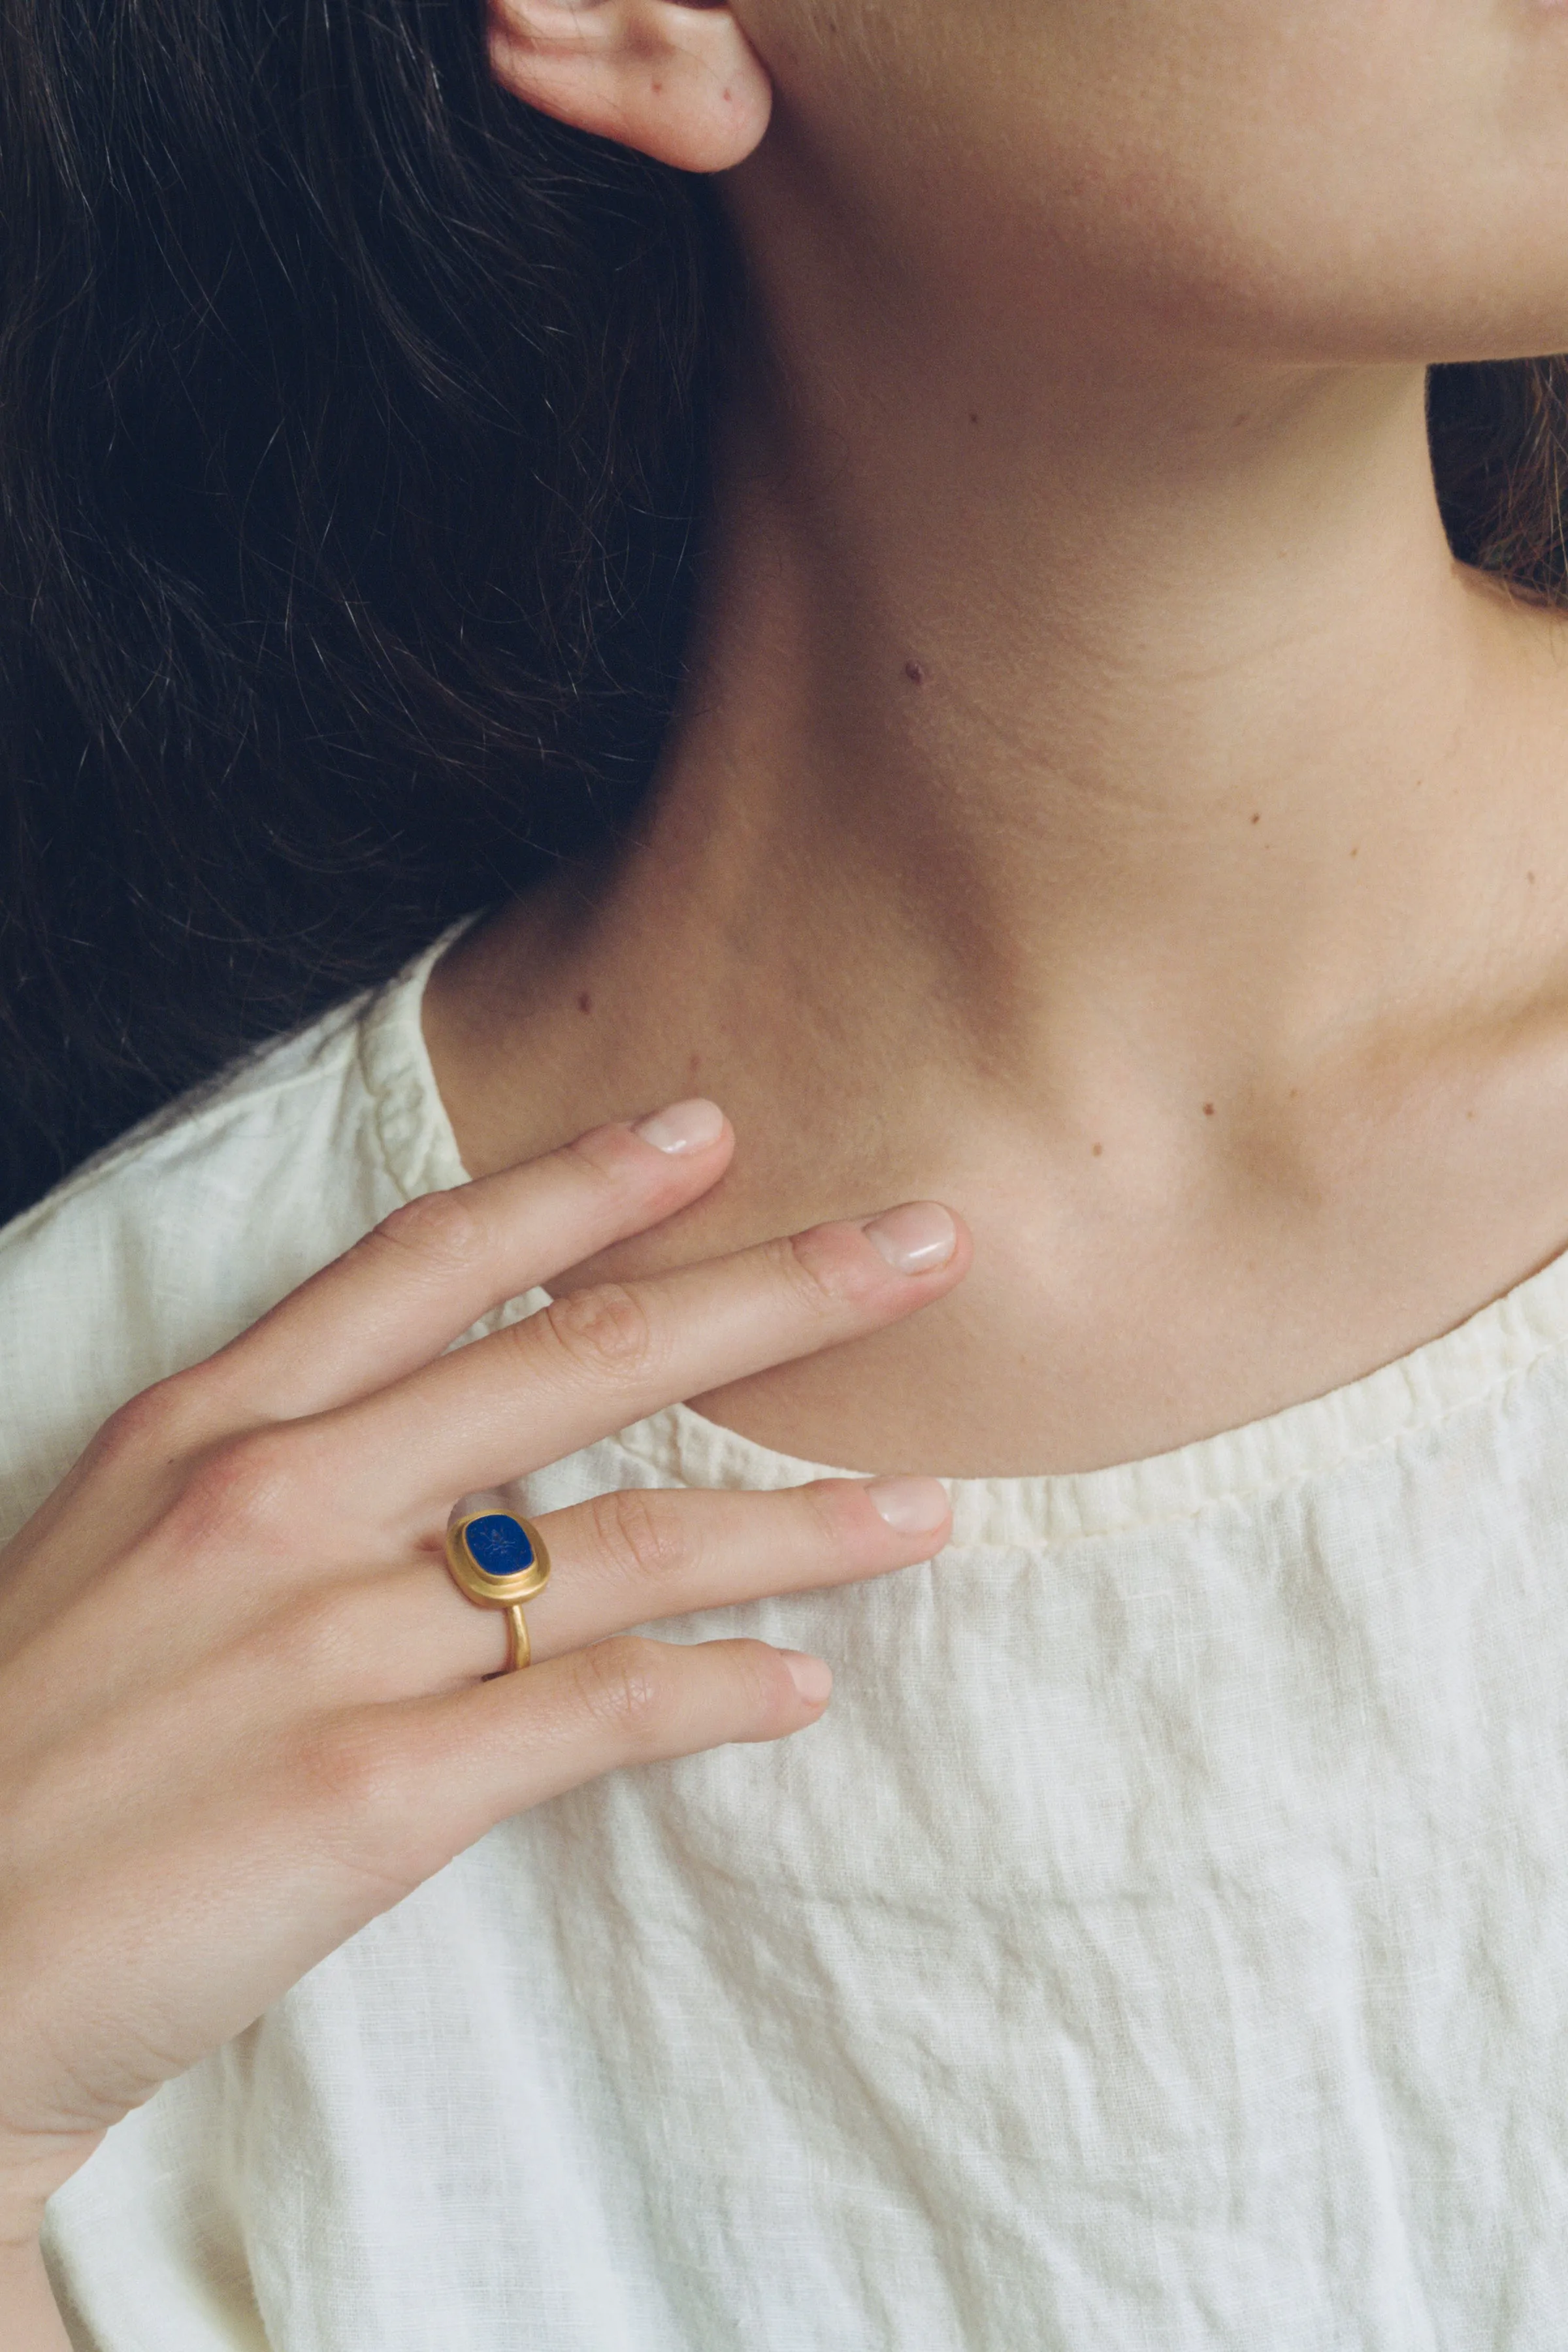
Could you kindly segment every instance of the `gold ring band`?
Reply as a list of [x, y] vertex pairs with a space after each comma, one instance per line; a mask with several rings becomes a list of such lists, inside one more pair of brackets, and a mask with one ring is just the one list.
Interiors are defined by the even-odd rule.
[[517, 1671], [531, 1664], [531, 1645], [521, 1602], [537, 1594], [550, 1579], [551, 1564], [548, 1550], [534, 1523], [508, 1510], [490, 1508], [466, 1512], [451, 1520], [447, 1532], [445, 1551], [447, 1569], [462, 1595], [477, 1606], [505, 1611], [510, 1630], [508, 1671]]

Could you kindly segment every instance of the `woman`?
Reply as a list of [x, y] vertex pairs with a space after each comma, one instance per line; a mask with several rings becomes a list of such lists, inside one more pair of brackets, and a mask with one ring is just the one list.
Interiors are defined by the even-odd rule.
[[[478, 28], [357, 5], [257, 46], [252, 144], [195, 137], [216, 68], [134, 14], [76, 64], [107, 109], [96, 222], [166, 137], [162, 256], [197, 255], [134, 412], [180, 495], [140, 492], [101, 609], [159, 621], [157, 772], [195, 826], [277, 757], [283, 845], [322, 743], [347, 793], [355, 743], [466, 741], [463, 759], [383, 763], [427, 834], [564, 772], [632, 777], [637, 736], [616, 681], [659, 674], [695, 458], [711, 457], [683, 683], [650, 791], [511, 900], [101, 1155], [6, 1236], [0, 1957], [0, 2309], [16, 2347], [1547, 2347], [1568, 2294], [1564, 1414], [1568, 1410], [1568, 707], [1550, 367], [1496, 365], [1568, 345], [1568, 17], [1539, 0], [1483, 12], [1218, 0], [1086, 11], [1058, 0], [492, 0], [484, 45], [534, 219], [594, 220], [600, 430], [608, 489], [582, 460], [543, 326], [525, 392], [557, 473], [535, 478], [499, 419], [428, 457], [485, 551], [448, 610], [418, 555], [448, 544], [405, 427], [455, 377], [376, 260], [478, 89]], [[263, 239], [222, 268], [198, 170], [267, 181], [264, 127], [321, 197], [268, 292]], [[460, 1529], [476, 1513], [554, 1564], [513, 1616], [471, 1603]], [[493, 219], [442, 298], [507, 336], [524, 287]], [[319, 291], [350, 268], [406, 406], [344, 371]], [[286, 499], [257, 453], [292, 445], [291, 368], [337, 421], [342, 471], [294, 463]], [[93, 718], [77, 671], [82, 762], [154, 742], [133, 692]], [[593, 597], [514, 543], [561, 513]], [[718, 284], [741, 257], [711, 380], [692, 283]], [[375, 156], [350, 134], [391, 86], [417, 94]], [[527, 659], [481, 593], [532, 580]], [[565, 328], [574, 282], [539, 264], [534, 316]], [[242, 296], [255, 337], [200, 341]], [[427, 848], [431, 931], [457, 886]], [[67, 639], [40, 589], [26, 646]], [[645, 291], [638, 345], [603, 328]]]

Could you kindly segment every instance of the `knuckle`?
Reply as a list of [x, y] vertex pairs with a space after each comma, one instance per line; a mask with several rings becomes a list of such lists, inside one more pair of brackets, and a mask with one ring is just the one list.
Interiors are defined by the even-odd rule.
[[865, 1262], [871, 1254], [861, 1248], [847, 1228], [828, 1226], [789, 1236], [773, 1244], [778, 1272], [810, 1315], [823, 1319], [841, 1316], [845, 1307], [877, 1287], [875, 1268]]
[[163, 1467], [186, 1451], [200, 1431], [205, 1418], [199, 1369], [168, 1377], [127, 1400], [107, 1420], [97, 1433], [91, 1451], [95, 1463], [122, 1464], [129, 1467]]
[[624, 1128], [608, 1127], [592, 1130], [563, 1147], [563, 1159], [584, 1176], [594, 1191], [618, 1196], [627, 1191], [644, 1171], [645, 1153], [639, 1152]]
[[546, 1306], [538, 1320], [547, 1329], [557, 1349], [577, 1371], [626, 1382], [645, 1376], [653, 1370], [657, 1356], [655, 1336], [647, 1311], [635, 1291], [623, 1285], [608, 1284], [568, 1294]]
[[839, 1550], [853, 1543], [862, 1529], [863, 1489], [859, 1482], [843, 1477], [813, 1481], [796, 1490], [798, 1501], [813, 1538], [830, 1549]]
[[181, 1547], [203, 1549], [213, 1544], [269, 1550], [297, 1542], [301, 1522], [303, 1466], [298, 1444], [289, 1429], [275, 1426], [250, 1432], [215, 1447], [188, 1476], [170, 1516], [170, 1531]]
[[609, 1733], [619, 1751], [634, 1754], [657, 1751], [663, 1746], [674, 1710], [668, 1661], [658, 1643], [634, 1636], [620, 1636], [598, 1643], [580, 1654], [577, 1667], [579, 1697], [596, 1727]]
[[743, 1639], [734, 1644], [733, 1663], [742, 1710], [748, 1718], [765, 1729], [797, 1716], [800, 1699], [786, 1663], [777, 1649], [760, 1640]]
[[659, 1584], [688, 1562], [690, 1549], [672, 1499], [655, 1490], [633, 1487], [603, 1494], [590, 1505], [593, 1542], [611, 1570], [626, 1582]]
[[469, 1187], [461, 1186], [421, 1195], [397, 1208], [367, 1235], [362, 1246], [379, 1255], [391, 1251], [427, 1266], [437, 1275], [463, 1274], [480, 1266], [489, 1254], [486, 1223], [469, 1197]]

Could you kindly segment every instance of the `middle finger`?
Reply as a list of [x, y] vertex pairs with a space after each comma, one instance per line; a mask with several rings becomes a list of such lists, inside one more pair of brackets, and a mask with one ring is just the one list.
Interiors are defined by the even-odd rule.
[[426, 1367], [377, 1396], [340, 1409], [317, 1423], [341, 1510], [420, 1532], [461, 1493], [500, 1486], [674, 1402], [885, 1326], [946, 1293], [967, 1270], [969, 1242], [949, 1211], [931, 1202], [907, 1205], [859, 1224], [835, 1223], [650, 1279], [572, 1293], [523, 1320]]

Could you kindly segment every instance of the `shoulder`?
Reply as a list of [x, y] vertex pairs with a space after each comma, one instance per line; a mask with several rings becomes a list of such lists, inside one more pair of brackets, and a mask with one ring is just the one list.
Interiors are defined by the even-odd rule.
[[464, 1180], [419, 1034], [419, 1003], [439, 941], [392, 983], [267, 1046], [121, 1139], [0, 1234], [0, 1541], [31, 1514], [113, 1408], [153, 1381], [210, 1353], [411, 1195]]

